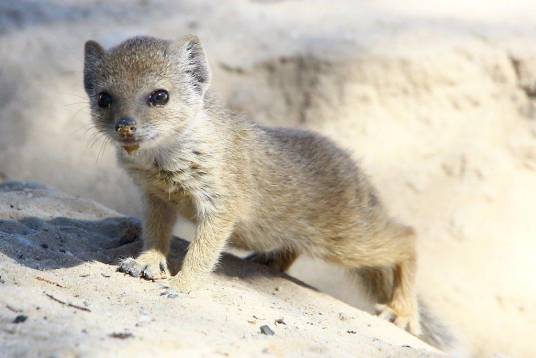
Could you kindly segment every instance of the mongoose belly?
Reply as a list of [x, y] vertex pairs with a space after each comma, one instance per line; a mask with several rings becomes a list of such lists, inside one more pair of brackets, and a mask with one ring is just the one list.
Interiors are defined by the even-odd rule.
[[298, 241], [287, 232], [280, 230], [273, 226], [269, 227], [262, 223], [238, 223], [235, 227], [230, 239], [230, 245], [241, 249], [253, 251], [261, 251], [265, 252], [282, 249], [283, 248], [296, 246]]

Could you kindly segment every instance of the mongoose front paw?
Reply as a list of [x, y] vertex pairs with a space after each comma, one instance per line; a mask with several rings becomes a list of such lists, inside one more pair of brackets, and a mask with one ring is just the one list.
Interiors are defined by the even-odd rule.
[[375, 307], [376, 314], [380, 317], [393, 323], [400, 328], [406, 330], [410, 333], [416, 336], [420, 336], [422, 333], [421, 329], [418, 315], [403, 315], [399, 314], [393, 309], [387, 305], [383, 304], [376, 304]]
[[153, 254], [142, 254], [137, 259], [129, 258], [121, 261], [118, 268], [118, 271], [128, 274], [134, 277], [141, 277], [150, 280], [164, 279], [169, 276], [165, 257]]
[[175, 276], [170, 279], [170, 286], [177, 290], [178, 292], [187, 294], [201, 286], [202, 279], [198, 278], [194, 278], [193, 276], [184, 274], [182, 271]]

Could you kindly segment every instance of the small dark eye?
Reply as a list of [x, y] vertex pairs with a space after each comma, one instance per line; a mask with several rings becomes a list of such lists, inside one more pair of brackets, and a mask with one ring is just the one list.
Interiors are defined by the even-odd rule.
[[111, 95], [106, 92], [102, 92], [98, 94], [98, 98], [97, 103], [100, 108], [108, 108], [110, 107], [112, 103], [112, 99]]
[[169, 95], [167, 91], [162, 89], [159, 89], [152, 92], [148, 99], [148, 104], [151, 106], [163, 106], [167, 104], [169, 100]]

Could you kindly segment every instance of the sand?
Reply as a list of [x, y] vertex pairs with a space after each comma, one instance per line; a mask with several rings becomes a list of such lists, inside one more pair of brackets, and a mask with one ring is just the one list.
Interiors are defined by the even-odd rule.
[[[118, 259], [138, 253], [140, 248], [139, 221], [122, 215], [90, 200], [76, 198], [34, 183], [9, 182], [0, 185], [0, 343], [2, 356], [58, 356], [175, 356], [258, 356], [293, 357], [297, 356], [366, 357], [440, 357], [438, 351], [389, 323], [350, 306], [311, 288], [299, 281], [276, 274], [263, 266], [247, 262], [229, 254], [223, 258], [217, 272], [198, 290], [189, 294], [179, 294], [167, 285], [167, 280], [153, 282], [131, 277], [116, 271]], [[175, 273], [188, 243], [177, 238], [173, 243], [171, 269]]]

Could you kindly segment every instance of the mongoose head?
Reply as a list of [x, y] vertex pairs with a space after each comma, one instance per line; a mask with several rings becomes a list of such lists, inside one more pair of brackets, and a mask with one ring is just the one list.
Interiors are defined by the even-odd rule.
[[210, 72], [206, 56], [198, 38], [193, 35], [178, 41], [169, 41], [148, 37], [136, 37], [127, 40], [117, 46], [107, 50], [95, 41], [87, 41], [85, 45], [84, 86], [89, 97], [92, 116], [96, 128], [130, 153], [134, 150], [155, 147], [181, 134], [190, 121], [195, 120], [195, 116], [203, 106], [205, 94], [210, 83]]

